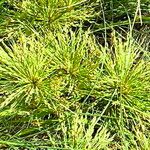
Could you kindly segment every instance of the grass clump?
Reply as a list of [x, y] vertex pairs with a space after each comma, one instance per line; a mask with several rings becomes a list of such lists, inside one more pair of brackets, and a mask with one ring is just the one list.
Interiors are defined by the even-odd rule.
[[[104, 30], [95, 22], [93, 22], [97, 14], [104, 14], [104, 9], [98, 12], [99, 4], [101, 8], [110, 4], [110, 1], [105, 2], [95, 1], [84, 1], [78, 0], [72, 1], [48, 0], [30, 1], [26, 0], [20, 1], [13, 1], [9, 0], [0, 2], [2, 15], [0, 18], [0, 32], [2, 36], [0, 39], [0, 149], [42, 149], [95, 150], [137, 150], [148, 150], [150, 145], [150, 136], [149, 132], [150, 122], [150, 60], [149, 43], [146, 36], [142, 35], [143, 38], [135, 34], [131, 23], [124, 37], [118, 30], [112, 29], [107, 30], [107, 23], [103, 24], [105, 32], [103, 38], [97, 36], [97, 33], [103, 35], [99, 30]], [[115, 12], [123, 11], [122, 4]], [[103, 16], [105, 21], [110, 18]], [[95, 28], [94, 24], [98, 25], [99, 29]], [[149, 28], [144, 26], [144, 31]], [[110, 33], [108, 38], [107, 31]], [[119, 28], [123, 31], [125, 29]]]
[[[150, 86], [149, 83], [150, 79], [149, 70], [149, 52], [145, 51], [139, 44], [130, 37], [124, 42], [114, 34], [114, 41], [112, 47], [96, 44], [94, 37], [87, 32], [85, 33], [81, 30], [75, 33], [69, 30], [65, 30], [54, 34], [50, 32], [46, 39], [36, 36], [27, 37], [22, 34], [19, 36], [18, 41], [14, 41], [10, 47], [4, 45], [1, 49], [1, 56], [0, 75], [1, 79], [0, 84], [2, 96], [0, 105], [2, 122], [1, 123], [1, 128], [15, 139], [15, 137], [24, 138], [27, 140], [33, 138], [33, 143], [38, 140], [39, 146], [45, 146], [41, 139], [45, 139], [48, 146], [73, 149], [91, 149], [91, 146], [96, 149], [102, 149], [103, 144], [105, 148], [117, 147], [130, 149], [140, 147], [148, 147], [149, 143], [149, 93]], [[114, 138], [109, 142], [104, 126], [106, 125], [110, 135]], [[10, 137], [5, 136], [3, 131], [0, 136], [11, 142]], [[85, 118], [88, 123], [82, 125], [84, 115], [89, 116]], [[75, 137], [72, 136], [74, 128], [79, 135]], [[146, 142], [146, 144], [140, 143], [143, 136]], [[66, 113], [72, 116], [69, 120], [66, 117]], [[92, 120], [93, 116], [97, 116], [100, 119]], [[91, 126], [91, 122], [94, 122], [94, 126]], [[49, 133], [53, 131], [53, 136]], [[105, 143], [99, 143], [101, 140]]]
[[[110, 129], [114, 128], [114, 132], [118, 131], [120, 139], [124, 144], [123, 144], [127, 149], [133, 144], [131, 138], [136, 138], [135, 133], [139, 130], [144, 133], [148, 131], [149, 117], [149, 104], [150, 106], [149, 99], [150, 97], [148, 93], [150, 88], [149, 83], [149, 60], [145, 60], [147, 56], [147, 52], [142, 49], [137, 43], [130, 38], [128, 38], [126, 42], [123, 42], [119, 39], [115, 38], [110, 53], [106, 52], [110, 50], [105, 48], [103, 49], [104, 55], [104, 70], [98, 82], [98, 85], [95, 86], [95, 90], [99, 97], [103, 97], [99, 100], [101, 101], [97, 100], [97, 106], [98, 112], [100, 111], [103, 115], [107, 116], [104, 120], [111, 123]], [[112, 120], [111, 117], [115, 117]], [[110, 119], [106, 118], [109, 116]], [[136, 142], [139, 143], [138, 139]], [[149, 55], [148, 58], [149, 59]]]
[[89, 21], [92, 17], [96, 15], [92, 6], [93, 2], [86, 1], [82, 0], [51, 0], [37, 0], [39, 1], [31, 0], [25, 0], [21, 1], [13, 0], [9, 0], [2, 3], [1, 2], [2, 12], [2, 26], [0, 32], [3, 36], [4, 33], [7, 36], [14, 35], [17, 31], [21, 29], [22, 31], [28, 35], [29, 35], [34, 32], [34, 30], [44, 34], [49, 31], [59, 30], [65, 26], [72, 27], [72, 28], [78, 26], [79, 26], [78, 22]]

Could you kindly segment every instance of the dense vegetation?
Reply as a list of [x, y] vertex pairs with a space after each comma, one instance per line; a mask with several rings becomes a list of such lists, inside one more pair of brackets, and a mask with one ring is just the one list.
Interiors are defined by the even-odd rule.
[[48, 150], [60, 149], [69, 150], [149, 150], [150, 144], [150, 45], [149, 41], [150, 35], [150, 0], [48, 0], [1, 0], [0, 3], [0, 149], [6, 149], [15, 150], [19, 149]]

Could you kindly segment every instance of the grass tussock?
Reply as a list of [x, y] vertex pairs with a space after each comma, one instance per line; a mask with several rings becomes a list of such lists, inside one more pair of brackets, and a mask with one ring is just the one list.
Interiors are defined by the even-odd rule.
[[[24, 0], [22, 1], [13, 1], [9, 0], [0, 2], [2, 15], [0, 19], [0, 58], [0, 149], [40, 149], [53, 150], [53, 149], [76, 150], [148, 150], [150, 146], [150, 85], [150, 56], [148, 38], [147, 34], [141, 34], [143, 38], [140, 37], [131, 26], [126, 26], [115, 29], [111, 27], [111, 30], [105, 26], [105, 32], [98, 32], [97, 27], [103, 25], [99, 21], [99, 15], [106, 13], [105, 21], [109, 20], [107, 13], [109, 2], [72, 0], [68, 1], [61, 0], [35, 1]], [[101, 7], [106, 6], [106, 10], [99, 11], [99, 3]], [[149, 29], [147, 25], [143, 29], [145, 30]], [[118, 11], [123, 9], [119, 6]], [[124, 35], [119, 29], [127, 34]], [[7, 22], [8, 17], [11, 21]], [[124, 31], [125, 27], [129, 30]], [[141, 8], [147, 8], [142, 5]], [[133, 23], [137, 24], [135, 19]]]

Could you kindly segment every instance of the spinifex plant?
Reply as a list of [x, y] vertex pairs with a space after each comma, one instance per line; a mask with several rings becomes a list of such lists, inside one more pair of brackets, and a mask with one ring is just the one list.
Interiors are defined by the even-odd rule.
[[[118, 141], [122, 141], [126, 148], [139, 145], [143, 148], [143, 145], [139, 139], [136, 139], [136, 133], [140, 130], [146, 137], [149, 137], [148, 128], [149, 124], [150, 96], [150, 73], [149, 52], [139, 44], [135, 41], [129, 36], [124, 43], [121, 39], [117, 39], [116, 36], [113, 36], [113, 45], [110, 47], [104, 46], [106, 47], [101, 47], [101, 51], [103, 54], [103, 58], [102, 56], [103, 63], [101, 66], [103, 69], [103, 71], [100, 70], [100, 73], [94, 88], [93, 91], [93, 95], [97, 95], [97, 112], [101, 114], [102, 118], [102, 122], [109, 122], [111, 128], [113, 132], [117, 131], [120, 138], [117, 137]], [[134, 137], [136, 140], [135, 144], [131, 139]], [[148, 142], [149, 138], [147, 138]]]
[[[95, 79], [94, 74], [95, 70], [98, 66], [99, 59], [96, 59], [99, 52], [92, 37], [87, 33], [83, 33], [83, 31], [79, 31], [78, 33], [74, 33], [71, 31], [64, 31], [61, 33], [55, 33], [55, 36], [51, 33], [45, 38], [35, 36], [27, 37], [21, 33], [19, 36], [17, 41], [13, 41], [9, 47], [3, 43], [3, 45], [0, 49], [0, 94], [1, 92], [0, 104], [1, 130], [6, 130], [0, 133], [3, 140], [10, 139], [9, 135], [13, 137], [25, 137], [23, 138], [32, 137], [38, 140], [38, 136], [49, 138], [47, 136], [47, 131], [59, 128], [59, 123], [62, 121], [60, 117], [65, 111], [72, 113], [79, 107], [78, 101], [83, 94], [79, 92], [80, 84], [90, 81]], [[5, 131], [8, 134], [5, 136]]]
[[[106, 0], [11, 0], [1, 0], [0, 3], [0, 149], [42, 149], [97, 150], [114, 149], [125, 150], [149, 150], [150, 144], [150, 62], [149, 42], [147, 34], [149, 29], [149, 0], [122, 0], [118, 1]], [[133, 32], [135, 28], [139, 30], [140, 34]], [[116, 31], [112, 32], [115, 26]]]
[[[95, 134], [97, 130], [99, 131], [95, 138], [90, 136], [91, 143], [98, 140], [101, 133], [100, 128], [105, 125], [115, 140], [108, 144], [110, 148], [117, 147], [130, 149], [139, 147], [145, 149], [149, 146], [149, 101], [150, 97], [149, 93], [150, 87], [150, 65], [149, 61], [150, 59], [149, 52], [142, 48], [143, 44], [139, 44], [130, 37], [124, 42], [113, 33], [113, 45], [104, 47], [95, 43], [94, 37], [87, 32], [85, 34], [81, 29], [76, 33], [66, 29], [61, 32], [49, 33], [46, 38], [39, 37], [34, 35], [30, 37], [26, 37], [21, 33], [16, 41], [12, 42], [12, 45], [8, 47], [4, 43], [0, 50], [0, 90], [1, 96], [0, 101], [1, 133], [1, 143], [11, 145], [13, 145], [14, 140], [18, 139], [33, 139], [29, 145], [39, 141], [39, 147], [44, 145], [42, 139], [45, 138], [47, 146], [55, 146], [65, 148], [72, 148], [70, 142], [73, 142], [71, 131], [75, 120], [79, 120], [85, 115], [89, 116], [86, 120], [90, 121], [95, 116], [99, 117], [91, 133]], [[86, 141], [77, 141], [82, 139], [81, 135], [86, 136], [87, 134], [86, 125], [77, 125], [77, 130], [83, 130], [77, 139], [76, 146], [82, 148], [91, 146], [86, 144]], [[73, 120], [71, 118], [67, 120], [66, 113], [70, 116], [74, 116], [77, 119]], [[144, 145], [141, 141], [141, 138], [144, 138]], [[13, 141], [10, 141], [10, 136], [12, 136]], [[57, 143], [57, 137], [61, 142]], [[69, 126], [68, 122], [72, 123]], [[51, 136], [51, 131], [54, 136]]]
[[57, 30], [63, 28], [64, 25], [70, 27], [75, 27], [79, 25], [78, 22], [88, 21], [89, 20], [96, 14], [93, 10], [92, 4], [94, 6], [93, 2], [89, 2], [82, 0], [29, 0], [25, 0], [21, 1], [15, 0], [9, 0], [2, 3], [0, 3], [0, 5], [2, 9], [2, 17], [1, 22], [0, 33], [10, 34], [11, 33], [13, 34], [20, 29], [28, 35], [32, 33], [33, 29], [34, 30], [45, 33], [50, 30], [51, 31]]

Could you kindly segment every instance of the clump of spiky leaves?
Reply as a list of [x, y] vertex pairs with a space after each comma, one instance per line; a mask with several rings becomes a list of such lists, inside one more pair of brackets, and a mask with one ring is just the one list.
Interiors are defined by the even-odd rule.
[[78, 106], [78, 101], [80, 97], [78, 86], [81, 81], [84, 83], [94, 78], [94, 70], [98, 64], [95, 58], [98, 52], [98, 50], [94, 44], [93, 38], [87, 33], [83, 33], [83, 31], [79, 31], [78, 33], [74, 33], [71, 31], [64, 31], [61, 33], [56, 33], [55, 36], [50, 32], [46, 39], [35, 36], [27, 37], [21, 34], [16, 42], [15, 40], [10, 47], [4, 44], [0, 49], [1, 54], [0, 57], [0, 86], [1, 90], [0, 107], [1, 127], [5, 131], [1, 133], [1, 139], [9, 139], [9, 135], [16, 137], [38, 137], [40, 133], [42, 137], [49, 128], [57, 129], [57, 125], [60, 121], [60, 115], [65, 111], [73, 112]]
[[96, 15], [95, 14], [92, 5], [94, 4], [93, 2], [89, 2], [82, 0], [37, 0], [39, 1], [31, 0], [25, 0], [21, 1], [15, 0], [9, 0], [1, 4], [2, 10], [3, 8], [2, 15], [2, 25], [0, 29], [0, 32], [5, 33], [13, 34], [17, 31], [21, 29], [22, 29], [22, 31], [29, 35], [32, 33], [33, 29], [37, 31], [43, 32], [44, 34], [48, 31], [50, 30], [52, 31], [57, 30], [63, 28], [64, 25], [70, 27], [75, 27], [79, 25], [80, 20], [81, 22], [91, 20], [92, 16]]
[[[88, 32], [84, 33], [81, 29], [77, 34], [71, 31], [65, 30], [61, 33], [59, 32], [54, 35], [50, 32], [46, 39], [33, 36], [28, 38], [23, 35], [21, 35], [17, 42], [15, 42], [9, 47], [4, 44], [1, 48], [1, 56], [0, 58], [1, 64], [0, 68], [1, 70], [0, 74], [1, 78], [1, 90], [5, 93], [7, 98], [1, 104], [1, 109], [11, 104], [13, 107], [20, 106], [26, 104], [31, 106], [38, 105], [43, 101], [40, 99], [46, 95], [50, 95], [58, 98], [59, 97], [64, 98], [66, 94], [71, 96], [76, 93], [80, 87], [81, 83], [83, 83], [91, 80], [95, 80], [95, 71], [99, 65], [99, 59], [97, 56], [100, 52], [93, 39]], [[19, 96], [23, 97], [16, 103], [14, 103], [13, 100]]]
[[[147, 148], [149, 145], [149, 112], [150, 68], [150, 59], [149, 52], [142, 48], [142, 44], [140, 45], [129, 36], [124, 42], [113, 33], [112, 36], [113, 41], [111, 46], [103, 46], [96, 44], [94, 37], [87, 32], [80, 30], [76, 33], [66, 30], [53, 34], [49, 32], [46, 38], [35, 36], [27, 37], [21, 34], [18, 39], [18, 41], [12, 42], [12, 46], [8, 47], [4, 44], [0, 51], [0, 92], [2, 96], [0, 99], [1, 135], [2, 140], [10, 140], [10, 135], [12, 139], [26, 140], [33, 139], [42, 145], [46, 144], [50, 146], [67, 147], [71, 147], [72, 140], [66, 138], [73, 136], [73, 133], [68, 131], [74, 128], [74, 125], [69, 125], [65, 115], [67, 113], [73, 117], [71, 114], [79, 114], [74, 116], [78, 121], [83, 119], [82, 114], [93, 116], [99, 116], [98, 124], [107, 125], [110, 134], [114, 135], [114, 140], [109, 147], [116, 147], [122, 149]], [[63, 139], [61, 139], [64, 143], [60, 142], [56, 143], [57, 139], [64, 133]], [[81, 147], [78, 139], [82, 140], [79, 133], [79, 137], [76, 142], [77, 147]], [[88, 141], [83, 141], [82, 145], [89, 147], [92, 146], [85, 143]], [[101, 134], [101, 130], [96, 136], [96, 142]], [[84, 138], [88, 130], [81, 132]], [[142, 143], [141, 138], [144, 138], [145, 144]], [[83, 130], [87, 127], [83, 124], [82, 128]], [[81, 114], [76, 111], [82, 109]], [[49, 135], [48, 133], [53, 133], [54, 137]], [[91, 143], [95, 143], [94, 136]], [[92, 117], [88, 117], [89, 121], [92, 120]], [[75, 120], [69, 120], [74, 123]]]
[[[150, 60], [149, 53], [146, 48], [142, 48], [140, 44], [133, 40], [133, 39], [130, 35], [124, 43], [121, 39], [117, 39], [113, 32], [113, 41], [111, 47], [101, 47], [101, 51], [103, 52], [103, 58], [102, 56], [103, 64], [100, 66], [103, 67], [103, 71], [100, 71], [99, 79], [98, 79], [93, 91], [95, 96], [97, 94], [97, 109], [103, 118], [102, 121], [106, 121], [110, 122], [110, 127], [112, 131], [117, 132], [117, 140], [121, 142], [127, 148], [133, 147], [131, 145], [138, 146], [142, 148], [144, 146], [141, 142], [137, 137], [136, 133], [139, 131], [140, 132], [147, 137], [147, 142], [149, 139], [149, 125], [150, 95]], [[132, 139], [136, 139], [135, 141]]]

